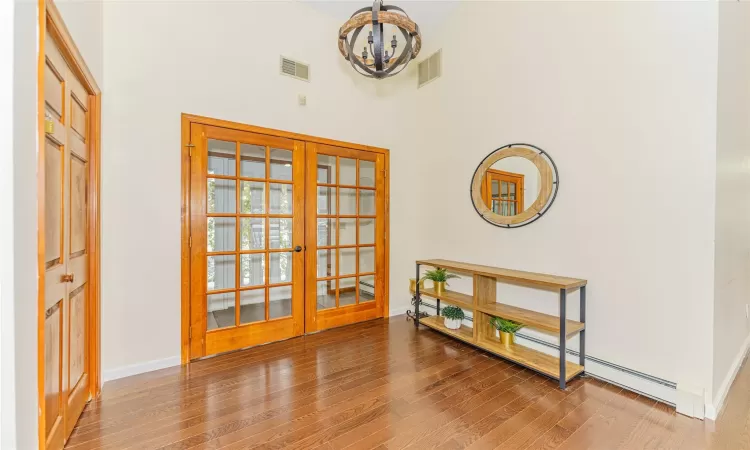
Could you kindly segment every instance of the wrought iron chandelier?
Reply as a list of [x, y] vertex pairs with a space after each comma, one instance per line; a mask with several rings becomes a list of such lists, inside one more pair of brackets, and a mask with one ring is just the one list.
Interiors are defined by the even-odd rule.
[[[358, 73], [371, 78], [382, 79], [398, 74], [405, 68], [412, 59], [416, 58], [421, 48], [421, 36], [418, 25], [399, 7], [383, 5], [382, 0], [375, 0], [372, 7], [363, 8], [355, 12], [347, 22], [340, 28], [338, 45], [341, 53]], [[364, 44], [362, 54], [357, 54], [354, 49], [358, 38], [363, 29], [368, 25], [372, 26]], [[388, 43], [391, 49], [390, 53], [386, 46], [388, 40], [383, 27], [387, 24], [393, 25], [392, 39]], [[397, 30], [401, 33], [404, 39], [404, 47], [398, 56], [395, 55], [399, 44], [397, 37]]]

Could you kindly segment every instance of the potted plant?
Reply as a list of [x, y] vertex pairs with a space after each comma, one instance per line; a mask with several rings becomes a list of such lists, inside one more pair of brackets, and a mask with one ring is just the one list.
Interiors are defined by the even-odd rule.
[[444, 324], [446, 328], [454, 330], [460, 329], [462, 321], [465, 316], [463, 311], [461, 308], [454, 306], [448, 306], [442, 309], [441, 313], [444, 318]]
[[510, 320], [499, 317], [493, 317], [490, 319], [490, 323], [496, 330], [496, 337], [499, 337], [502, 344], [508, 349], [514, 341], [514, 334], [520, 329], [524, 327], [523, 324]]
[[445, 288], [448, 279], [461, 278], [457, 275], [447, 273], [447, 270], [442, 268], [437, 268], [433, 270], [427, 271], [420, 281], [427, 280], [433, 280], [434, 290], [437, 295], [441, 295], [445, 293]]
[[[410, 278], [410, 291], [412, 292], [416, 292], [417, 280], [414, 278]], [[424, 291], [424, 279], [423, 279], [419, 281], [419, 287], [420, 291]]]

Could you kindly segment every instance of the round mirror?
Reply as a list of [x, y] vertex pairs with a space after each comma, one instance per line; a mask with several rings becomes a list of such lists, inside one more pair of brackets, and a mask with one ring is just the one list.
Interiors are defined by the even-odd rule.
[[559, 180], [556, 166], [547, 153], [538, 147], [526, 144], [511, 144], [494, 151], [482, 161], [475, 172], [471, 186], [472, 201], [477, 212], [488, 222], [499, 227], [511, 228], [523, 226], [532, 223], [547, 211], [555, 199], [559, 185]]

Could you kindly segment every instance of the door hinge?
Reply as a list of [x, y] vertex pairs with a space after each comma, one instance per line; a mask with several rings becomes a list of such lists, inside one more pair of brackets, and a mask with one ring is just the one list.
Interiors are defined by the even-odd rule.
[[193, 326], [189, 327], [189, 338], [192, 339], [192, 327]]
[[190, 236], [189, 239], [189, 248], [192, 248], [192, 236]]
[[189, 157], [192, 157], [192, 151], [195, 146], [194, 144], [190, 143], [185, 146], [188, 147], [189, 151]]

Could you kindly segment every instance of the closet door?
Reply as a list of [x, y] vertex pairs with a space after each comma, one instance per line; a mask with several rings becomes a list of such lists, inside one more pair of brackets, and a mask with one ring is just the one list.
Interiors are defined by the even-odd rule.
[[307, 142], [306, 240], [307, 244], [306, 271], [306, 333], [384, 316], [386, 276], [386, 258], [385, 155], [378, 153]]
[[191, 359], [302, 335], [304, 327], [304, 143], [285, 138], [193, 123], [191, 129], [191, 217]]
[[45, 42], [44, 93], [45, 106], [44, 185], [44, 250], [45, 262], [44, 371], [45, 435], [48, 449], [62, 448], [89, 398], [89, 386], [90, 360], [88, 343], [89, 331], [88, 305], [89, 285], [87, 281], [88, 265], [88, 203], [89, 111], [89, 95], [67, 65], [53, 39], [48, 34]]

